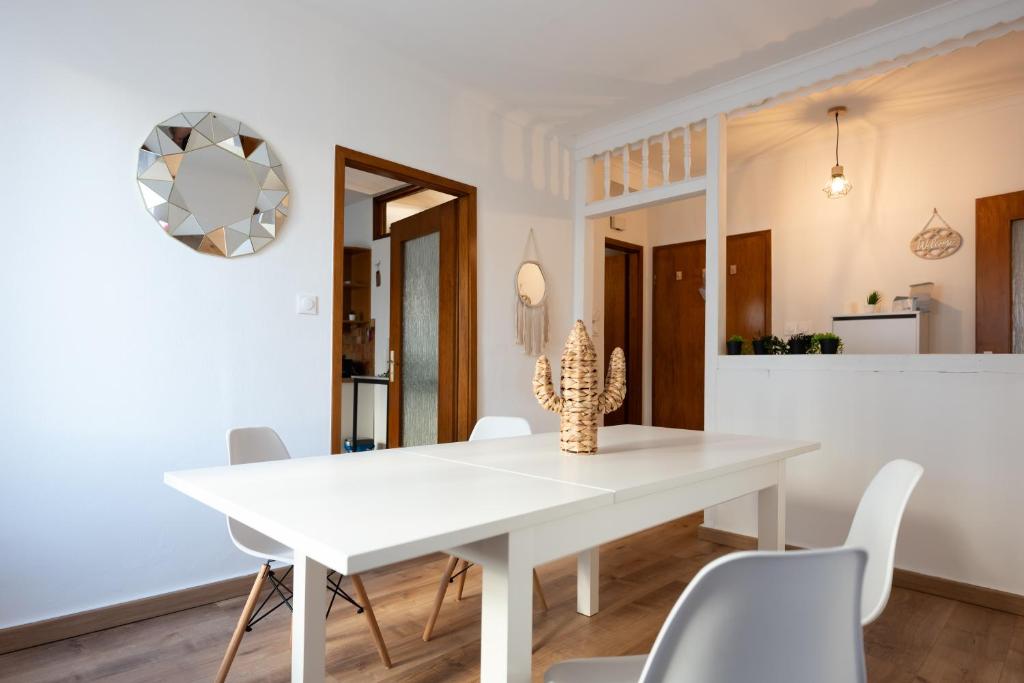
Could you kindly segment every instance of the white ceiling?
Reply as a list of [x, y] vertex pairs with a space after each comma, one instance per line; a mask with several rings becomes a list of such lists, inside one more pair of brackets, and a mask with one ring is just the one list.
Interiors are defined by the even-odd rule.
[[730, 117], [728, 136], [730, 162], [743, 161], [800, 140], [835, 136], [834, 119], [828, 118], [827, 111], [833, 105], [846, 105], [850, 111], [841, 117], [842, 135], [856, 135], [959, 109], [990, 106], [994, 103], [1024, 96], [1024, 32], [1013, 32], [999, 38], [875, 76], [787, 102], [746, 115]]
[[304, 0], [333, 14], [343, 25], [455, 83], [482, 93], [505, 113], [569, 136], [823, 47], [944, 3], [945, 0], [772, 0], [646, 0], [639, 2], [600, 0], [393, 0], [371, 3], [359, 0]]

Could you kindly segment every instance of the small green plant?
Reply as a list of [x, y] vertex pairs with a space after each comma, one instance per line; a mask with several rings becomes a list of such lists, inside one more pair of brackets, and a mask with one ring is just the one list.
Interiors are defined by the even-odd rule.
[[789, 354], [804, 354], [810, 351], [812, 336], [806, 333], [796, 333], [789, 337], [787, 346]]
[[812, 335], [809, 353], [822, 353], [822, 341], [826, 342], [827, 347], [830, 342], [834, 341], [836, 346], [836, 353], [842, 353], [843, 349], [843, 344], [841, 338], [833, 332], [822, 332]]
[[788, 347], [785, 341], [774, 335], [766, 335], [759, 337], [756, 341], [763, 346], [766, 355], [784, 355], [788, 353]]
[[881, 296], [878, 291], [872, 291], [867, 298], [867, 305], [876, 305], [880, 302]]
[[740, 342], [740, 343], [744, 342], [744, 338], [740, 335], [732, 335], [726, 340], [729, 342]]

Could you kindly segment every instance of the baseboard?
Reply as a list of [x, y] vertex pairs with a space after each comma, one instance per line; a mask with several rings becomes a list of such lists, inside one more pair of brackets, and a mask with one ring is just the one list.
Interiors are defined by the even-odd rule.
[[250, 591], [255, 578], [255, 573], [243, 576], [77, 613], [26, 624], [0, 629], [0, 654], [6, 653], [127, 624], [244, 595]]
[[[1024, 616], [1024, 596], [944, 578], [931, 576], [897, 568], [894, 572], [893, 585], [899, 587], [917, 591], [1022, 616]], [[756, 549], [756, 539], [752, 536], [716, 529], [701, 525], [698, 529], [698, 538], [707, 541], [742, 550]], [[799, 547], [786, 544], [788, 549], [802, 549]]]

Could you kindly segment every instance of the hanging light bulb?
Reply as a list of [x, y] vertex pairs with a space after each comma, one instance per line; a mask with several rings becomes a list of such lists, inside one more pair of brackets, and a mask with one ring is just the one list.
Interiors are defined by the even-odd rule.
[[852, 184], [848, 180], [845, 175], [843, 166], [839, 164], [839, 117], [840, 113], [846, 113], [847, 109], [845, 106], [838, 106], [828, 109], [828, 115], [834, 115], [836, 124], [836, 162], [831, 171], [831, 179], [823, 189], [827, 197], [832, 198], [838, 198], [846, 196], [852, 188]]

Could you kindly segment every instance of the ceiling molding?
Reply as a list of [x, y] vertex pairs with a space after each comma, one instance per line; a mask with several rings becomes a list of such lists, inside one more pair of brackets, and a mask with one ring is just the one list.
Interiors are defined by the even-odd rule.
[[844, 79], [858, 78], [925, 59], [1024, 28], [1024, 0], [953, 0], [948, 3], [716, 86], [687, 97], [653, 108], [580, 135], [575, 144], [575, 159], [580, 160], [626, 143], [635, 141], [711, 115], [759, 105], [784, 95], [811, 88], [832, 87]]

